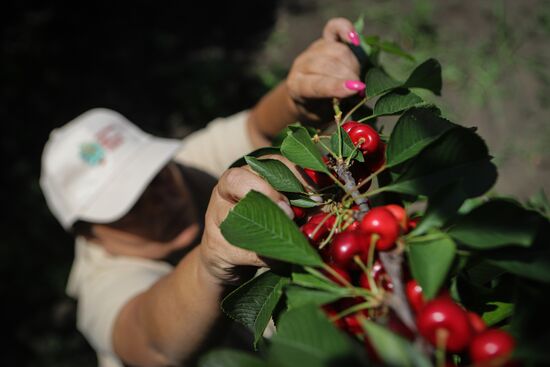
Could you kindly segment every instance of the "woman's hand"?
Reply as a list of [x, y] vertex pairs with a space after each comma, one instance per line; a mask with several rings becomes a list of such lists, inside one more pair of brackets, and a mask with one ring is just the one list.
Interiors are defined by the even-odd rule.
[[322, 38], [316, 41], [295, 59], [286, 81], [287, 90], [296, 108], [301, 120], [317, 123], [325, 122], [333, 116], [331, 99], [335, 97], [342, 99], [353, 96], [364, 90], [365, 86], [359, 79], [360, 64], [346, 43], [359, 45], [359, 37], [351, 22], [344, 18], [334, 18], [327, 23], [324, 29]]
[[285, 196], [274, 189], [265, 181], [246, 167], [228, 169], [222, 176], [212, 193], [205, 219], [205, 228], [200, 247], [200, 258], [203, 266], [213, 278], [215, 282], [222, 284], [234, 284], [251, 275], [251, 267], [262, 267], [267, 266], [266, 262], [255, 253], [233, 246], [226, 241], [221, 232], [219, 227], [235, 204], [247, 194], [251, 189], [263, 193], [281, 207], [289, 217], [293, 218], [293, 213], [288, 201]]
[[359, 37], [350, 21], [343, 18], [336, 18], [329, 21], [324, 29], [322, 38], [316, 41], [296, 58], [286, 79], [259, 101], [251, 110], [247, 124], [249, 137], [254, 147], [258, 148], [270, 144], [270, 140], [284, 128], [288, 125], [297, 121], [319, 125], [331, 121], [333, 116], [332, 98], [336, 97], [355, 105], [352, 100], [358, 93], [364, 90], [365, 86], [359, 79], [360, 64], [347, 44], [359, 45]]

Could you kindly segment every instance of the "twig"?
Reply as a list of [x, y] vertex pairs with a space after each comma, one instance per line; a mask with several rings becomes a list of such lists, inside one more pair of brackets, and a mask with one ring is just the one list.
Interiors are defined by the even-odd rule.
[[388, 304], [395, 312], [398, 316], [409, 329], [416, 333], [417, 329], [412, 312], [406, 297], [402, 280], [402, 271], [403, 253], [399, 248], [390, 252], [380, 252], [379, 257], [387, 273], [392, 280], [393, 286], [393, 292], [389, 294], [388, 300]]
[[336, 167], [336, 172], [339, 178], [343, 180], [346, 193], [350, 194], [354, 201], [359, 207], [360, 215], [361, 217], [368, 212], [369, 208], [367, 199], [362, 197], [359, 191], [358, 191], [356, 183], [352, 175], [346, 167], [343, 162], [337, 162]]

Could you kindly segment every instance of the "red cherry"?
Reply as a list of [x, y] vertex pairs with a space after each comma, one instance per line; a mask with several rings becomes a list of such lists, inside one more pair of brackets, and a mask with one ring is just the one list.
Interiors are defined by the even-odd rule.
[[346, 226], [346, 231], [354, 231], [359, 229], [360, 225], [360, 221], [355, 221], [352, 223], [347, 227]]
[[343, 124], [342, 125], [343, 130], [347, 133], [349, 134], [350, 130], [355, 127], [357, 126], [364, 125], [360, 123], [355, 121], [348, 121]]
[[307, 222], [300, 228], [302, 233], [307, 237], [311, 245], [318, 247], [320, 242], [327, 236], [329, 232], [327, 228], [323, 225], [320, 226], [316, 223]]
[[[366, 318], [369, 318], [368, 310], [364, 309], [348, 315], [346, 315], [343, 319], [346, 325], [346, 329], [350, 334], [354, 335], [363, 334], [363, 329], [359, 320], [359, 316], [361, 315]], [[339, 301], [339, 310], [343, 311], [357, 305], [366, 302], [362, 297], [347, 297], [349, 298], [344, 298]]]
[[485, 323], [481, 317], [476, 313], [471, 311], [470, 310], [467, 314], [472, 328], [475, 333], [479, 333], [487, 329], [487, 327]]
[[315, 214], [307, 221], [310, 223], [317, 224], [321, 224], [319, 223], [323, 222], [323, 226], [328, 230], [332, 230], [332, 229], [336, 223], [336, 216], [333, 215], [328, 213], [321, 212], [319, 213]]
[[[334, 271], [340, 275], [340, 277], [347, 281], [348, 283], [352, 282], [350, 274], [344, 269], [337, 266], [333, 264], [329, 265]], [[344, 286], [345, 284], [342, 280], [337, 277], [330, 272], [323, 270], [323, 274], [332, 281], [336, 283], [337, 284]]]
[[474, 336], [469, 347], [469, 352], [471, 360], [476, 364], [483, 363], [482, 365], [493, 365], [487, 362], [492, 361], [496, 362], [497, 358], [500, 363], [495, 363], [494, 365], [499, 365], [504, 364], [514, 350], [515, 344], [514, 338], [502, 329], [488, 329]]
[[373, 234], [377, 234], [379, 237], [376, 243], [376, 248], [382, 251], [390, 249], [397, 239], [400, 233], [399, 226], [397, 220], [390, 211], [383, 207], [374, 207], [363, 217], [361, 224], [361, 230], [367, 233]]
[[[381, 285], [386, 291], [392, 291], [394, 286], [392, 281], [384, 269], [382, 264], [379, 260], [375, 260], [372, 267], [371, 272], [373, 279], [377, 285]], [[366, 274], [364, 272], [360, 274], [359, 281], [360, 286], [365, 289], [370, 290], [370, 283]]]
[[407, 339], [411, 341], [415, 339], [415, 333], [405, 325], [402, 321], [394, 312], [390, 312], [388, 322], [388, 328], [397, 334], [402, 336]]
[[312, 169], [307, 168], [303, 168], [303, 170], [306, 176], [319, 188], [323, 188], [329, 186], [333, 183], [332, 179], [325, 173], [316, 171]]
[[425, 302], [423, 295], [421, 286], [417, 282], [416, 280], [412, 279], [407, 282], [405, 288], [406, 295], [408, 301], [415, 313], [419, 313], [424, 306]]
[[407, 232], [409, 232], [415, 229], [420, 221], [421, 219], [420, 217], [416, 217], [416, 218], [409, 219], [408, 222]]
[[455, 303], [448, 297], [444, 296], [440, 297], [428, 302], [422, 309], [417, 317], [417, 324], [420, 334], [429, 341], [432, 345], [436, 346], [438, 330], [443, 330], [447, 331], [447, 335], [445, 347], [449, 352], [459, 352], [465, 348], [469, 343], [472, 335], [472, 332], [467, 314], [459, 305]]
[[335, 235], [330, 246], [330, 252], [333, 265], [334, 264], [345, 269], [356, 268], [356, 265], [353, 259], [355, 255], [362, 255], [364, 252], [364, 235], [358, 231], [345, 231]]
[[295, 206], [291, 206], [293, 212], [295, 217], [294, 219], [297, 220], [304, 218], [306, 214], [306, 210], [303, 208]]
[[351, 127], [348, 133], [354, 145], [359, 144], [361, 139], [365, 140], [359, 145], [359, 149], [365, 154], [374, 154], [379, 148], [381, 141], [379, 136], [377, 132], [373, 128], [366, 124], [362, 124]]
[[376, 172], [377, 171], [384, 165], [385, 161], [385, 155], [386, 145], [382, 142], [380, 142], [379, 148], [377, 151], [370, 155], [366, 155], [365, 157], [366, 159], [366, 163], [368, 163], [372, 172]]
[[346, 324], [343, 319], [344, 318], [340, 318], [336, 319], [338, 312], [333, 304], [322, 305], [323, 312], [324, 311], [327, 316], [333, 323], [336, 327], [342, 330], [346, 330]]
[[403, 207], [396, 204], [389, 204], [384, 206], [387, 210], [391, 212], [397, 220], [402, 230], [405, 231], [408, 227], [408, 217], [406, 212], [404, 208]]
[[346, 330], [353, 335], [358, 335], [363, 334], [363, 329], [361, 325], [361, 323], [358, 318], [359, 313], [355, 313], [346, 316], [343, 318], [346, 325]]

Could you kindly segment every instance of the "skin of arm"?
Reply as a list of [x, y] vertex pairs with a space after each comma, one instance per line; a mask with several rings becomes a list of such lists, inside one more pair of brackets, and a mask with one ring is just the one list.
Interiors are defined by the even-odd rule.
[[[266, 266], [268, 265], [254, 253], [236, 248], [225, 241], [219, 229], [219, 225], [233, 206], [252, 189], [263, 193], [281, 206], [289, 216], [294, 216], [286, 198], [249, 170], [241, 167], [226, 171], [213, 191], [205, 218], [205, 228], [201, 243], [186, 256], [171, 273], [162, 278], [149, 289], [130, 300], [118, 314], [112, 333], [115, 353], [127, 364], [141, 366], [160, 366], [183, 365], [190, 362], [208, 343], [210, 337], [223, 327], [223, 316], [219, 303], [228, 290], [244, 280], [241, 272], [244, 268]], [[256, 147], [267, 146], [271, 138], [289, 124], [304, 116], [312, 120], [318, 119], [307, 107], [308, 101], [338, 97], [343, 98], [354, 95], [357, 91], [345, 87], [346, 81], [357, 79], [359, 66], [353, 55], [342, 41], [348, 42], [347, 38], [353, 27], [348, 20], [337, 18], [328, 22], [321, 40], [314, 43], [296, 59], [287, 79], [258, 102], [251, 111], [247, 124], [250, 139]]]

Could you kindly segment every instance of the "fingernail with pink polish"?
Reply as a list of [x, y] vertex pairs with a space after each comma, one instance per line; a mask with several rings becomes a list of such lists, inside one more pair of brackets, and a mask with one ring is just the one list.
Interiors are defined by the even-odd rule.
[[360, 41], [358, 33], [355, 31], [350, 31], [348, 34], [349, 39], [352, 44], [356, 46], [358, 46], [360, 45]]
[[277, 204], [287, 215], [290, 219], [294, 219], [294, 213], [289, 204], [283, 201], [279, 201]]
[[358, 80], [347, 80], [345, 83], [345, 87], [351, 90], [357, 91], [361, 91], [365, 89], [366, 85], [362, 82]]

